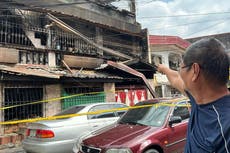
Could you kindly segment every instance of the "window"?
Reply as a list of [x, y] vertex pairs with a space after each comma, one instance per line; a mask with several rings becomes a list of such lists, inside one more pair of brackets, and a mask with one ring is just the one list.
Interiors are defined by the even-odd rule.
[[162, 88], [162, 86], [156, 86], [155, 89], [155, 91], [158, 96], [159, 97], [163, 97]]
[[156, 107], [155, 108], [154, 103], [150, 103], [148, 102], [146, 103], [142, 102], [140, 103], [136, 103], [138, 104], [134, 106], [152, 105], [154, 105], [150, 107], [146, 107], [135, 109], [131, 109], [127, 111], [127, 112], [119, 121], [120, 124], [140, 124], [150, 126], [158, 127], [162, 126], [165, 122], [167, 118], [168, 112], [170, 111], [170, 107], [166, 106], [160, 106]]
[[55, 115], [55, 116], [64, 115], [75, 114], [81, 111], [85, 106], [75, 106], [71, 107], [67, 109], [65, 109], [65, 110], [60, 112]]
[[[89, 113], [92, 112], [98, 112], [98, 114], [88, 115], [88, 119], [93, 119], [102, 118], [115, 117], [115, 113], [113, 112], [104, 112], [102, 111], [107, 110], [111, 109], [110, 105], [106, 104], [102, 105], [100, 105], [92, 107], [89, 111]], [[100, 113], [101, 110], [102, 112]]]
[[152, 58], [152, 62], [153, 64], [157, 64], [162, 63], [162, 57], [159, 55], [154, 55], [153, 53]]
[[43, 116], [42, 109], [42, 103], [28, 105], [24, 105], [31, 102], [41, 101], [43, 98], [43, 88], [31, 88], [27, 87], [23, 88], [19, 88], [7, 87], [8, 88], [4, 88], [4, 101], [3, 106], [6, 107], [13, 106], [17, 106], [18, 104], [18, 107], [15, 107], [4, 110], [4, 119], [5, 121], [14, 120], [18, 120], [23, 119], [32, 118], [40, 116], [41, 117]]
[[[112, 109], [116, 109], [128, 107], [128, 106], [121, 104], [114, 104], [116, 105], [112, 105]], [[123, 115], [127, 110], [120, 110], [116, 111], [116, 112], [119, 117]]]
[[[173, 115], [174, 116], [179, 116], [183, 119], [182, 120], [188, 119], [190, 116], [190, 115], [188, 107], [181, 106], [177, 106], [174, 108]], [[187, 104], [189, 103], [186, 102], [182, 102], [177, 104], [181, 105], [180, 104], [182, 105]]]

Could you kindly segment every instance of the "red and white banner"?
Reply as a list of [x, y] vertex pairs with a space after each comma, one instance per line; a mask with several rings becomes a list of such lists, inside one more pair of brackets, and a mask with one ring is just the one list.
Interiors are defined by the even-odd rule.
[[147, 91], [143, 89], [139, 90], [127, 90], [116, 92], [116, 102], [119, 102], [127, 104], [128, 106], [132, 106], [136, 104], [136, 103], [147, 99]]

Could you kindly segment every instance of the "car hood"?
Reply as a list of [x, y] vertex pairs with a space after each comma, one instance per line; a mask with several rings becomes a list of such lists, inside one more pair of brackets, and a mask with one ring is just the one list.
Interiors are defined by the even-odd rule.
[[154, 127], [137, 125], [119, 124], [117, 124], [117, 125], [108, 129], [101, 130], [93, 134], [94, 136], [84, 140], [83, 142], [84, 144], [96, 147], [100, 147], [107, 148], [107, 146], [127, 146], [130, 144], [128, 143], [133, 144], [133, 142], [137, 142], [142, 140], [144, 136], [143, 135], [149, 136], [149, 132], [147, 131], [151, 131], [153, 132], [160, 128], [158, 127]]

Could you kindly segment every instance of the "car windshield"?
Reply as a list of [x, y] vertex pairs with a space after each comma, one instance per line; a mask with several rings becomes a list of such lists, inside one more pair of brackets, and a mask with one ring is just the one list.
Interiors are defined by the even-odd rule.
[[82, 110], [85, 106], [75, 106], [71, 107], [58, 113], [55, 115], [53, 116], [67, 115], [71, 114], [75, 114]]
[[149, 126], [159, 127], [163, 125], [164, 124], [168, 113], [170, 109], [170, 107], [166, 106], [157, 106], [157, 107], [153, 105], [154, 106], [148, 107], [130, 109], [119, 121], [120, 124], [129, 124]]

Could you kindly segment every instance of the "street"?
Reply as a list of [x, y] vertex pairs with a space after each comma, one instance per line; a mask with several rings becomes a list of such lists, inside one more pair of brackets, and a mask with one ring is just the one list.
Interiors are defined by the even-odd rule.
[[22, 148], [22, 146], [18, 146], [12, 147], [11, 148], [5, 145], [1, 145], [0, 149], [0, 153], [26, 153]]

